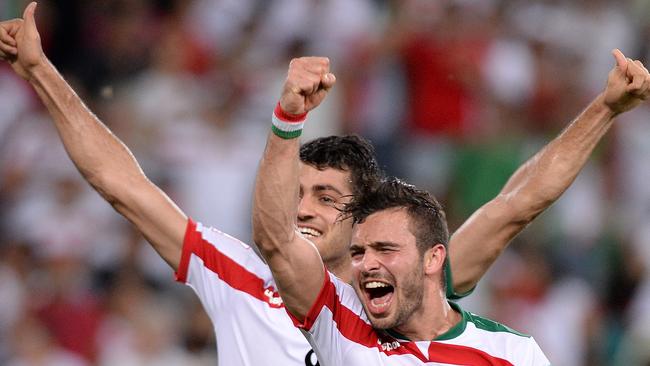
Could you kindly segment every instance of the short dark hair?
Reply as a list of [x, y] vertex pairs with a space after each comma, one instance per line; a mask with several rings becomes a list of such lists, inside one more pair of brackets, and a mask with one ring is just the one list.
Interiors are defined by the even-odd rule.
[[302, 145], [300, 149], [300, 158], [303, 163], [310, 165], [320, 170], [331, 168], [350, 172], [352, 190], [354, 196], [360, 195], [367, 190], [374, 188], [378, 182], [382, 179], [383, 174], [378, 165], [375, 154], [375, 150], [369, 141], [356, 135], [347, 135], [343, 136], [331, 136], [314, 139]]
[[449, 238], [446, 217], [442, 207], [433, 195], [404, 182], [397, 178], [391, 177], [384, 180], [373, 189], [353, 199], [351, 203], [346, 206], [345, 211], [348, 216], [352, 216], [354, 224], [361, 223], [369, 216], [374, 213], [388, 209], [402, 207], [406, 209], [411, 220], [409, 228], [415, 237], [418, 248], [421, 253], [437, 244], [443, 244], [446, 248]]

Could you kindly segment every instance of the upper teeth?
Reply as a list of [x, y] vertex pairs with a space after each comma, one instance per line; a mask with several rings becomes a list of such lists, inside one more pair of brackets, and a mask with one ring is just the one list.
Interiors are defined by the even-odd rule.
[[316, 237], [321, 235], [321, 233], [320, 232], [314, 229], [309, 228], [305, 227], [300, 227], [299, 230], [301, 234]]
[[385, 287], [389, 287], [389, 285], [385, 283], [374, 281], [376, 282], [369, 282], [365, 284], [365, 288], [374, 288]]

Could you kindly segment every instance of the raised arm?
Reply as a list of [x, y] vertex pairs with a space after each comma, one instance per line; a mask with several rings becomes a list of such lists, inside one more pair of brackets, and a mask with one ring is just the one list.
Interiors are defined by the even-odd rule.
[[531, 158], [514, 173], [497, 196], [474, 213], [452, 236], [449, 247], [454, 293], [461, 294], [471, 290], [513, 238], [536, 217], [561, 196], [574, 180], [597, 144], [612, 125], [614, 117], [635, 107], [650, 96], [650, 74], [640, 62], [628, 59], [618, 50], [614, 50], [616, 65], [610, 72], [605, 90], [557, 137]]
[[164, 193], [148, 180], [129, 150], [84, 104], [44, 55], [34, 17], [36, 3], [30, 3], [24, 13], [24, 20], [18, 19], [0, 23], [0, 58], [9, 62], [16, 73], [29, 82], [38, 94], [50, 113], [67, 152], [79, 171], [95, 190], [119, 212], [136, 226], [170, 266], [177, 270], [179, 264], [186, 220], [185, 216]]
[[266, 147], [258, 169], [255, 187], [253, 207], [253, 238], [270, 267], [286, 308], [299, 319], [303, 320], [314, 303], [322, 286], [325, 274], [324, 266], [316, 247], [297, 231], [297, 212], [299, 200], [299, 143], [298, 136], [307, 113], [319, 105], [335, 82], [335, 76], [329, 72], [329, 62], [327, 58], [315, 57], [305, 57], [291, 61], [279, 104], [274, 113], [273, 131], [269, 134]]

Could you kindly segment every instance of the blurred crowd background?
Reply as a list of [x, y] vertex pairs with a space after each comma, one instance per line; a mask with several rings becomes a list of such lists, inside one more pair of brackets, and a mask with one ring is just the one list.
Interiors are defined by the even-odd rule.
[[[304, 138], [356, 132], [373, 141], [384, 169], [436, 194], [447, 210], [452, 231], [484, 203], [494, 197], [515, 169], [557, 134], [604, 88], [607, 74], [614, 64], [610, 51], [617, 46], [630, 57], [650, 63], [650, 1], [642, 0], [163, 0], [42, 0], [36, 15], [46, 53], [88, 105], [132, 150], [148, 176], [168, 193], [189, 216], [249, 242], [252, 180], [290, 58], [303, 55], [328, 55], [339, 81], [324, 105], [311, 114]], [[88, 187], [67, 158], [46, 111], [29, 86], [0, 65], [0, 365], [216, 365], [212, 325], [191, 290], [174, 281], [174, 274], [138, 234]], [[534, 336], [554, 365], [650, 365], [650, 103], [619, 118], [578, 178], [560, 200], [517, 237], [463, 306]], [[20, 16], [26, 0], [0, 0], [0, 20]]]

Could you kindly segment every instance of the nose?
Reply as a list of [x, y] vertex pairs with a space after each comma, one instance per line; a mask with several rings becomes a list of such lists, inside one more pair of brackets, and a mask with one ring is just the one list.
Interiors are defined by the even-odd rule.
[[314, 210], [314, 206], [308, 196], [302, 196], [299, 201], [297, 213], [298, 221], [307, 221], [315, 216]]
[[361, 267], [363, 271], [367, 273], [371, 273], [378, 270], [380, 267], [380, 263], [377, 256], [371, 251], [370, 250], [366, 250], [361, 261]]

